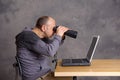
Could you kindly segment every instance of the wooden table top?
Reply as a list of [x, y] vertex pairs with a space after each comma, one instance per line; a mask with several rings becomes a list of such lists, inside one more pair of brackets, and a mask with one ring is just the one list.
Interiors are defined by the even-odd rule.
[[93, 59], [91, 65], [89, 66], [69, 66], [65, 67], [61, 66], [61, 60], [58, 60], [57, 65], [55, 70], [55, 74], [56, 78], [58, 76], [120, 76], [120, 59]]

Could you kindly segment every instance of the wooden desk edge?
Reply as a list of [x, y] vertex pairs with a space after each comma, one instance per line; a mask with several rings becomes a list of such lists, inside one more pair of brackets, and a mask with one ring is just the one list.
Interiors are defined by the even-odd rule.
[[[117, 71], [113, 72], [114, 71], [110, 72], [64, 72], [56, 71], [56, 69], [54, 74], [57, 78], [58, 77], [62, 76], [60, 77], [65, 76], [120, 76], [120, 72], [115, 72]], [[119, 61], [120, 63], [120, 59], [95, 59], [92, 61], [115, 61], [115, 62]], [[59, 64], [55, 67], [58, 68], [59, 67], [61, 60], [59, 60], [58, 63]], [[119, 63], [119, 65], [120, 65], [120, 64]]]

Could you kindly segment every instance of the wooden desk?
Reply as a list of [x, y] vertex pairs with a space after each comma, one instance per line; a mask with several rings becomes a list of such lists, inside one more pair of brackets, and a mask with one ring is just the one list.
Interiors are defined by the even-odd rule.
[[92, 61], [91, 66], [76, 66], [62, 67], [61, 64], [61, 60], [58, 61], [57, 64], [55, 72], [55, 77], [59, 77], [62, 76], [60, 77], [75, 76], [120, 76], [120, 59], [95, 59], [93, 60]]

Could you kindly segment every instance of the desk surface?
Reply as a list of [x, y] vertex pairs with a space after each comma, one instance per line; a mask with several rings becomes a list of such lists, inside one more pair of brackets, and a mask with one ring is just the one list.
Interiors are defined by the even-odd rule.
[[56, 77], [59, 76], [120, 76], [120, 59], [96, 59], [92, 60], [92, 62], [90, 66], [73, 66], [65, 67], [61, 66], [61, 60], [58, 61], [57, 64], [55, 71], [55, 75]]

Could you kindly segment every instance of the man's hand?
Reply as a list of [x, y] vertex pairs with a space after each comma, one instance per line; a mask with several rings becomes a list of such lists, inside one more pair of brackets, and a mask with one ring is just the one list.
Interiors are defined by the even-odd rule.
[[62, 37], [64, 36], [64, 33], [69, 29], [67, 27], [63, 26], [59, 26], [56, 31], [56, 34]]

